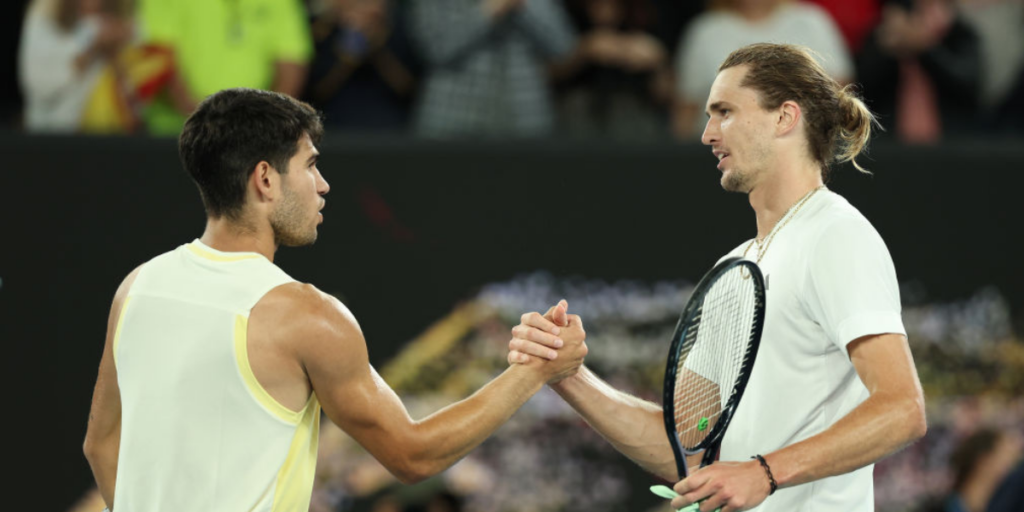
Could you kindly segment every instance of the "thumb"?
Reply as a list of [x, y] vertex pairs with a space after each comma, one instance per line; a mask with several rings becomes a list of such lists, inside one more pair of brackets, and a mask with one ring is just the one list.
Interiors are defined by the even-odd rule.
[[556, 306], [555, 306], [552, 317], [552, 322], [559, 326], [568, 326], [567, 309], [567, 303], [563, 300]]

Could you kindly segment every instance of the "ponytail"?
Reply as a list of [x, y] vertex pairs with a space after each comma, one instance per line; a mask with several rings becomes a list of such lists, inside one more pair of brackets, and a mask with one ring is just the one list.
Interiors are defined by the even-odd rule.
[[875, 117], [853, 90], [852, 85], [847, 85], [838, 92], [840, 113], [839, 136], [839, 149], [834, 159], [840, 163], [851, 162], [854, 167], [863, 173], [871, 174], [870, 172], [858, 164], [854, 158], [864, 151], [870, 138], [873, 125], [879, 126]]

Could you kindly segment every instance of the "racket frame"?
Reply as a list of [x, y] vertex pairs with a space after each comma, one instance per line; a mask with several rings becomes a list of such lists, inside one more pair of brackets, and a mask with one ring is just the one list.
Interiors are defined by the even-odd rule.
[[[714, 461], [722, 438], [741, 399], [752, 370], [761, 339], [766, 309], [765, 288], [763, 275], [755, 262], [741, 257], [731, 257], [723, 260], [704, 275], [694, 290], [677, 323], [669, 353], [666, 369], [663, 396], [663, 416], [666, 430], [674, 455], [680, 480], [689, 475], [686, 456], [705, 452], [700, 467], [708, 465]], [[747, 351], [752, 354], [745, 360], [729, 399], [712, 429], [702, 442], [691, 450], [681, 447], [675, 424], [675, 384], [680, 350], [686, 337], [693, 325], [693, 319], [701, 309], [707, 293], [720, 277], [735, 266], [743, 266], [753, 280], [755, 289], [760, 292], [760, 304], [755, 306], [754, 324]]]

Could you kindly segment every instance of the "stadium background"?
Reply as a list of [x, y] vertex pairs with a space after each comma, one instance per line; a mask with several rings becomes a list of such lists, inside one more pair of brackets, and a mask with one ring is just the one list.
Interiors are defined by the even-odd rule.
[[[418, 416], [466, 395], [501, 369], [507, 333], [519, 312], [544, 308], [562, 296], [587, 321], [592, 366], [616, 384], [656, 400], [668, 329], [692, 284], [721, 255], [752, 234], [752, 216], [744, 198], [721, 191], [709, 150], [686, 142], [442, 141], [329, 132], [322, 145], [321, 168], [332, 187], [316, 247], [281, 251], [278, 262], [289, 273], [341, 298], [356, 314], [369, 342], [371, 359]], [[25, 510], [67, 510], [88, 496], [92, 477], [80, 449], [111, 296], [123, 275], [152, 256], [198, 236], [204, 226], [200, 200], [177, 162], [175, 140], [166, 138], [27, 135], [17, 128], [21, 97], [15, 74], [8, 71], [0, 82], [1, 114], [7, 125], [0, 138], [5, 170], [0, 265], [0, 337], [7, 349], [7, 391], [15, 399], [5, 420], [13, 478], [7, 494]], [[1019, 265], [1024, 243], [1020, 192], [1024, 187], [1024, 137], [974, 134], [923, 147], [879, 140], [864, 163], [875, 174], [864, 176], [847, 167], [837, 168], [829, 185], [865, 213], [887, 242], [899, 275], [911, 343], [928, 399], [931, 430], [924, 441], [876, 467], [878, 510], [912, 510], [949, 488], [948, 457], [957, 441], [984, 424], [1024, 433], [1024, 274]], [[442, 490], [460, 496], [466, 510], [666, 510], [645, 488], [657, 482], [617, 454], [545, 391], [476, 453], [441, 477], [412, 488], [398, 488], [344, 435], [326, 434], [315, 505], [325, 510], [404, 510], [422, 507]], [[0, 65], [12, 71], [23, 5], [3, 4]]]

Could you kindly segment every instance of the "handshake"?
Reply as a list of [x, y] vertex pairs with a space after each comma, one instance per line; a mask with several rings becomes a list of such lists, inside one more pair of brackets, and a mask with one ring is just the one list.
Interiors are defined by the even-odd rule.
[[568, 303], [564, 299], [542, 315], [537, 312], [525, 313], [521, 318], [521, 322], [511, 330], [513, 337], [509, 343], [508, 361], [510, 365], [523, 365], [535, 368], [543, 373], [547, 383], [553, 384], [578, 373], [588, 352], [585, 340], [586, 336], [580, 316], [568, 314]]

